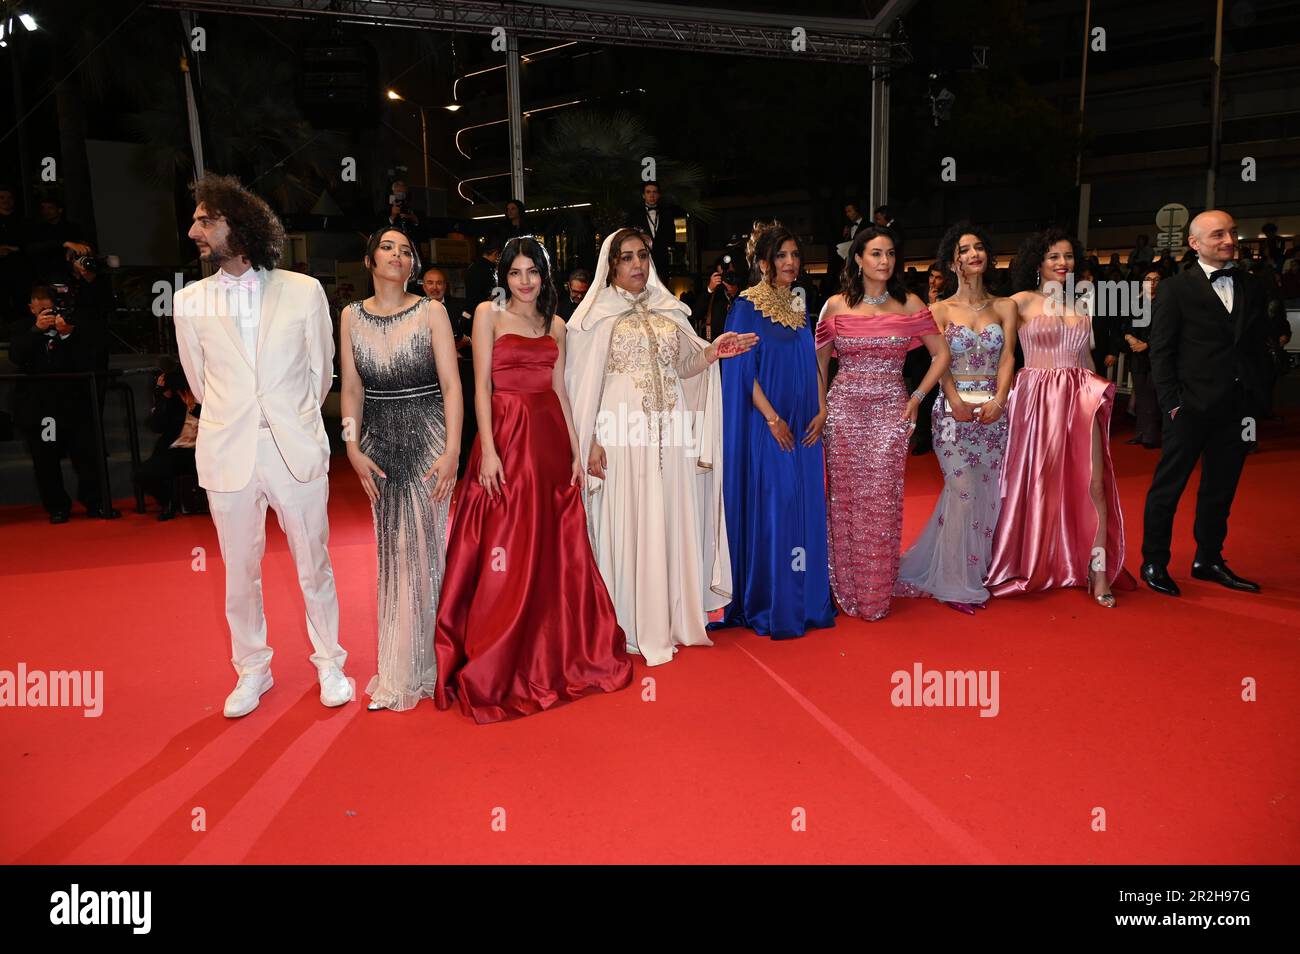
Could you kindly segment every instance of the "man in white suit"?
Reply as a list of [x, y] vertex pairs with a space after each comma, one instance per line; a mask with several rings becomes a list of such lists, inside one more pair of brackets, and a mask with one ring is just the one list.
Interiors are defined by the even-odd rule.
[[314, 278], [275, 268], [284, 240], [283, 226], [267, 204], [230, 177], [207, 173], [193, 185], [197, 205], [189, 235], [204, 261], [219, 267], [218, 272], [175, 293], [173, 310], [180, 360], [201, 410], [196, 455], [199, 482], [206, 490], [226, 569], [226, 611], [238, 681], [223, 710], [231, 719], [249, 714], [272, 684], [261, 584], [267, 506], [274, 508], [295, 562], [324, 706], [340, 706], [354, 698], [354, 685], [342, 672], [347, 653], [339, 646], [337, 599], [329, 554], [327, 513], [329, 448], [320, 409], [331, 387], [334, 351], [332, 323], [325, 291]]

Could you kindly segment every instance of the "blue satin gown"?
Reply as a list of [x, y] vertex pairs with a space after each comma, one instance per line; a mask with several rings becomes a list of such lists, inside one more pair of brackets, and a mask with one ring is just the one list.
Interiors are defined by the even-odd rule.
[[[809, 448], [801, 443], [807, 425], [819, 412], [817, 361], [812, 331], [807, 323], [796, 330], [772, 320], [745, 297], [738, 297], [729, 312], [726, 331], [757, 333], [760, 342], [747, 353], [722, 360], [724, 447], [724, 502], [730, 547], [734, 596], [721, 621], [710, 628], [739, 626], [776, 639], [801, 637], [809, 629], [833, 626], [835, 613], [829, 583], [823, 446], [820, 440]], [[795, 450], [785, 452], [776, 441], [762, 415], [753, 405], [752, 390], [755, 380], [795, 436]]]

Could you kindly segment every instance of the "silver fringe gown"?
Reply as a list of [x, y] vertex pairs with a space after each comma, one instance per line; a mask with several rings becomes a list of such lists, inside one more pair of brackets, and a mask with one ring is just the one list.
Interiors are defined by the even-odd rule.
[[352, 304], [351, 337], [354, 363], [365, 388], [360, 448], [387, 476], [376, 480], [380, 495], [373, 508], [378, 560], [378, 672], [365, 689], [374, 702], [394, 710], [412, 709], [423, 696], [432, 698], [437, 677], [433, 644], [438, 600], [444, 573], [449, 501], [433, 502], [423, 476], [446, 445], [445, 411], [433, 351], [429, 310], [424, 301], [389, 317], [369, 314], [358, 301]]

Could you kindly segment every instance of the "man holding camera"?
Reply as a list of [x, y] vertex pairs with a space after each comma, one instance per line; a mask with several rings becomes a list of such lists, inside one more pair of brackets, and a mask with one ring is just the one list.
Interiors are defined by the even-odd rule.
[[728, 311], [739, 292], [738, 279], [732, 254], [724, 254], [718, 258], [709, 277], [706, 287], [697, 297], [692, 312], [692, 322], [698, 334], [708, 342], [723, 332]]
[[388, 216], [388, 225], [399, 230], [414, 240], [416, 230], [419, 225], [418, 217], [411, 207], [410, 195], [404, 181], [398, 179], [392, 183], [391, 193], [388, 198], [389, 211]]
[[92, 319], [83, 321], [76, 311], [71, 293], [65, 284], [56, 291], [46, 286], [33, 287], [29, 302], [30, 319], [16, 326], [10, 345], [10, 360], [33, 379], [20, 382], [15, 393], [18, 425], [24, 433], [33, 462], [40, 497], [52, 524], [68, 523], [72, 503], [64, 487], [60, 459], [63, 452], [67, 454], [77, 475], [77, 498], [85, 506], [88, 516], [106, 518], [120, 515], [103, 498], [96, 452], [95, 428], [101, 426], [91, 413], [86, 379], [40, 379], [40, 375], [96, 370], [103, 349], [103, 324]]

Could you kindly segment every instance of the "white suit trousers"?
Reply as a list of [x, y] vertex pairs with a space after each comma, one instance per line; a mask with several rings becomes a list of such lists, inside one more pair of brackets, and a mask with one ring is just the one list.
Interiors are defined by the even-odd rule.
[[328, 474], [304, 483], [294, 478], [283, 460], [269, 428], [259, 428], [256, 463], [249, 483], [237, 492], [208, 492], [209, 508], [216, 527], [226, 574], [226, 615], [231, 633], [233, 665], [240, 676], [267, 672], [272, 656], [263, 609], [261, 564], [265, 548], [266, 509], [270, 504], [287, 538], [305, 605], [307, 630], [314, 651], [310, 658], [320, 672], [336, 667], [342, 670], [347, 654], [338, 643], [338, 603], [328, 547]]

